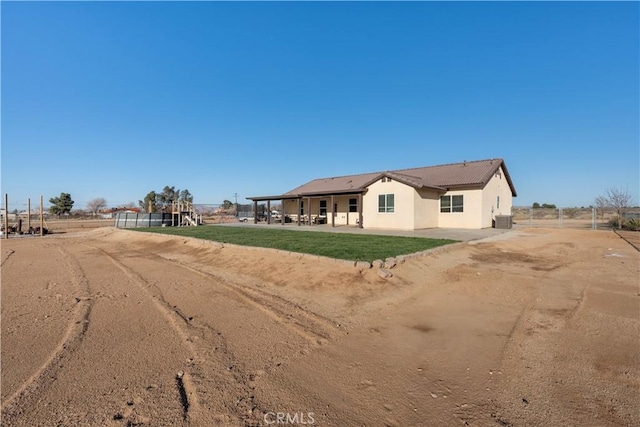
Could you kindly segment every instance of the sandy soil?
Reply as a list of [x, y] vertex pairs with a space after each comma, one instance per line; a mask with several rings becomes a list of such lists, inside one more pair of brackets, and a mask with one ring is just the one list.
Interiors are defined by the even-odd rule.
[[268, 250], [226, 247], [195, 240], [104, 228], [83, 232], [2, 241], [2, 426], [278, 426], [278, 416], [290, 425], [351, 426], [529, 426], [542, 425], [621, 426], [640, 425], [640, 260], [638, 251], [611, 231], [519, 229], [481, 243], [458, 245], [450, 250], [410, 260], [392, 269], [394, 277], [382, 280], [374, 269], [361, 272], [344, 264], [286, 255]]

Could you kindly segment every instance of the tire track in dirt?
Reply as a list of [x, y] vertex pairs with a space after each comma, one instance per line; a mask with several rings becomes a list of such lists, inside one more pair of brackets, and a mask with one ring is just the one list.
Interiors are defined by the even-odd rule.
[[249, 304], [280, 324], [288, 328], [313, 344], [323, 345], [329, 340], [335, 337], [337, 331], [336, 323], [324, 317], [305, 309], [299, 305], [280, 297], [240, 283], [223, 274], [208, 272], [183, 263], [156, 255], [161, 259], [206, 278], [224, 286], [231, 296]]
[[[243, 278], [243, 283], [224, 273], [212, 272], [155, 254], [124, 248], [116, 254], [106, 248], [90, 246], [104, 254], [119, 268], [147, 292], [174, 322], [174, 327], [184, 329], [184, 336], [191, 334], [195, 336], [185, 338], [195, 359], [184, 369], [180, 385], [191, 390], [182, 394], [187, 396], [185, 408], [189, 422], [196, 424], [206, 419], [210, 422], [228, 423], [232, 420], [219, 412], [234, 414], [248, 425], [257, 422], [255, 417], [261, 416], [264, 411], [255, 396], [256, 381], [267, 372], [279, 367], [281, 363], [276, 363], [270, 368], [266, 367], [249, 372], [242, 362], [233, 353], [224, 334], [208, 322], [193, 318], [168, 301], [158, 286], [136, 271], [136, 267], [127, 266], [121, 258], [144, 259], [164, 265], [170, 265], [204, 278], [224, 297], [234, 299], [256, 310], [313, 346], [319, 346], [344, 333], [333, 321], [306, 310], [297, 304], [275, 295], [251, 287], [254, 278]], [[214, 410], [206, 405], [212, 399], [224, 407]], [[236, 401], [229, 402], [228, 395], [237, 395]], [[222, 395], [212, 398], [208, 396], [219, 394], [222, 390]]]
[[[531, 293], [520, 309], [504, 339], [494, 366], [486, 380], [486, 390], [490, 393], [500, 383], [502, 372], [507, 368], [508, 361], [537, 324], [536, 320], [552, 318], [556, 320], [557, 315], [544, 307], [549, 303], [545, 296], [548, 291], [547, 283], [560, 267], [565, 267], [571, 263], [566, 260], [562, 263], [539, 256], [520, 250], [506, 249], [499, 244], [484, 244], [476, 246], [469, 256], [470, 260], [478, 262], [485, 267], [494, 268], [489, 266], [498, 265], [501, 271], [509, 271], [512, 277], [518, 277], [521, 285], [535, 282], [542, 283], [538, 289]], [[481, 420], [490, 420], [492, 425], [511, 427], [515, 425], [504, 415], [501, 407], [496, 405], [492, 398], [489, 402], [476, 401], [463, 404], [457, 408], [456, 415], [465, 425], [473, 425]], [[582, 297], [572, 309], [566, 318], [571, 318], [579, 306], [582, 299]], [[527, 269], [529, 272], [519, 272], [511, 269], [518, 265]], [[553, 246], [566, 247], [566, 243], [553, 244]], [[486, 414], [491, 414], [489, 419]]]
[[[237, 273], [230, 275], [219, 271], [213, 272], [202, 269], [189, 264], [154, 253], [139, 251], [118, 243], [121, 250], [146, 258], [170, 263], [181, 268], [201, 276], [225, 287], [230, 297], [249, 304], [275, 321], [291, 330], [314, 345], [323, 345], [333, 338], [346, 332], [344, 325], [338, 326], [336, 321], [312, 312], [291, 301], [276, 295], [261, 290], [256, 287], [263, 284], [252, 278], [243, 278], [244, 281], [251, 282], [253, 286], [244, 284], [235, 278]], [[159, 293], [162, 292], [156, 288]]]
[[[179, 335], [183, 341], [189, 343], [189, 336], [180, 327], [174, 316], [174, 314], [181, 318], [184, 322], [188, 324], [189, 320], [185, 318], [182, 314], [176, 311], [164, 298], [160, 289], [156, 286], [148, 282], [145, 278], [129, 267], [125, 265], [114, 256], [103, 249], [95, 246], [87, 245], [83, 245], [101, 253], [105, 256], [120, 270], [142, 290], [154, 303], [154, 304], [163, 316], [172, 326]], [[193, 346], [188, 345], [191, 353], [195, 353]], [[150, 288], [154, 288], [152, 292]]]
[[[314, 345], [323, 345], [333, 338], [346, 332], [343, 326], [338, 327], [336, 322], [328, 318], [312, 312], [291, 301], [276, 295], [256, 289], [261, 283], [254, 281], [253, 286], [244, 284], [230, 275], [219, 271], [213, 272], [204, 270], [183, 262], [153, 253], [134, 250], [125, 246], [119, 246], [121, 250], [138, 256], [142, 258], [153, 259], [163, 262], [168, 262], [176, 266], [196, 274], [208, 280], [213, 280], [216, 284], [224, 286], [228, 296], [250, 305], [266, 315], [273, 320], [291, 330]], [[245, 281], [253, 282], [252, 278], [244, 278]], [[155, 287], [156, 291], [161, 294], [161, 290]], [[237, 277], [237, 272], [232, 275]]]
[[[188, 426], [233, 425], [234, 418], [241, 419], [246, 424], [252, 422], [251, 415], [255, 410], [260, 411], [251, 387], [249, 383], [251, 376], [242, 372], [222, 333], [206, 323], [200, 323], [185, 315], [178, 306], [173, 306], [165, 299], [161, 290], [137, 272], [123, 263], [104, 249], [94, 246], [84, 245], [103, 254], [149, 297], [163, 317], [167, 320], [178, 334], [193, 357], [185, 368], [176, 374], [176, 385], [181, 401], [185, 421]], [[224, 401], [224, 397], [229, 394], [242, 396], [234, 405]], [[203, 395], [210, 394], [212, 390], [222, 392], [214, 398], [205, 399]], [[217, 406], [212, 407], [199, 403], [202, 401], [215, 402]], [[196, 340], [196, 336], [203, 339]]]
[[[189, 326], [189, 320], [183, 314], [171, 307], [169, 303], [165, 301], [159, 289], [152, 285], [136, 272], [125, 265], [103, 249], [89, 245], [83, 245], [101, 253], [105, 256], [134, 283], [136, 284], [153, 303], [156, 308], [160, 313], [168, 322], [177, 334], [195, 361], [197, 351], [189, 335], [181, 327], [176, 316]], [[184, 412], [184, 418], [187, 423], [192, 422], [199, 412], [197, 400], [193, 398], [191, 402], [181, 402]], [[183, 383], [182, 378], [185, 374], [182, 370], [180, 373], [176, 373], [176, 377], [180, 377], [176, 384], [180, 396], [186, 399], [187, 395], [181, 387]], [[152, 286], [158, 295], [155, 295], [150, 289]], [[188, 411], [191, 407], [191, 412]]]
[[44, 362], [14, 393], [2, 402], [2, 424], [6, 424], [14, 412], [30, 401], [35, 400], [38, 394], [43, 391], [55, 380], [62, 361], [79, 348], [88, 329], [93, 303], [90, 297], [91, 292], [88, 279], [78, 260], [61, 246], [55, 245], [56, 249], [63, 255], [63, 260], [71, 273], [70, 278], [81, 289], [86, 290], [86, 296], [82, 298], [76, 298], [76, 303], [71, 321], [58, 345]]

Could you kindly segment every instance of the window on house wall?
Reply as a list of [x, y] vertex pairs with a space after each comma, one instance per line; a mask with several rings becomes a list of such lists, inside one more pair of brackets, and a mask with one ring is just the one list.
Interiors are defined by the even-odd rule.
[[320, 200], [319, 214], [322, 216], [326, 216], [327, 212], [327, 201], [325, 200]]
[[463, 195], [445, 195], [440, 197], [440, 206], [441, 204], [440, 211], [441, 213], [458, 212], [463, 212]]
[[500, 196], [497, 196], [497, 204], [496, 202], [497, 206], [497, 209], [501, 208], [500, 207]]
[[349, 212], [358, 212], [357, 205], [357, 200], [356, 198], [352, 198], [350, 199], [349, 200]]
[[394, 194], [380, 194], [379, 197], [379, 207], [378, 209], [379, 213], [393, 213], [394, 211]]
[[463, 196], [461, 195], [452, 195], [452, 212], [463, 212]]
[[304, 215], [304, 201], [301, 201], [300, 204], [300, 215]]
[[383, 177], [381, 181], [384, 183], [387, 182], [392, 182], [392, 179], [389, 177]]

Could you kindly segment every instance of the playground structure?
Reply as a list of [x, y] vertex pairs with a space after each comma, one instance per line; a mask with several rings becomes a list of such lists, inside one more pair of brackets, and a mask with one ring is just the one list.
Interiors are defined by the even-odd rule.
[[203, 224], [202, 215], [199, 215], [195, 210], [192, 202], [173, 201], [171, 211], [172, 219], [172, 226], [197, 226]]
[[43, 195], [40, 196], [39, 225], [32, 226], [31, 221], [32, 214], [31, 213], [31, 206], [30, 199], [27, 200], [27, 205], [26, 230], [23, 232], [23, 219], [16, 216], [14, 222], [9, 223], [8, 202], [8, 194], [5, 193], [4, 208], [2, 211], [2, 224], [0, 225], [1, 237], [7, 239], [11, 233], [12, 234], [21, 235], [26, 234], [43, 236], [49, 233], [48, 229], [44, 227]]
[[178, 226], [178, 227], [203, 225], [203, 220], [202, 215], [197, 213], [191, 202], [182, 202], [174, 201], [171, 205], [171, 212], [143, 213], [138, 213], [126, 212], [117, 214], [114, 226], [117, 228], [132, 228]]

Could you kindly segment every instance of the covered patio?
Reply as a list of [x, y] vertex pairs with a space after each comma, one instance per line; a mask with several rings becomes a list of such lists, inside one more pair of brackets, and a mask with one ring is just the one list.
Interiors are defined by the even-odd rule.
[[[267, 224], [278, 223], [284, 225], [288, 223], [307, 226], [326, 224], [336, 227], [336, 225], [351, 225], [361, 229], [363, 222], [363, 195], [366, 190], [358, 191], [340, 191], [277, 195], [269, 196], [248, 197], [247, 199], [253, 201], [254, 224], [258, 224], [258, 204], [266, 201]], [[271, 205], [272, 201], [281, 201], [282, 211], [277, 218], [271, 216]]]

